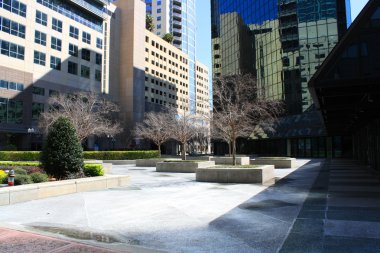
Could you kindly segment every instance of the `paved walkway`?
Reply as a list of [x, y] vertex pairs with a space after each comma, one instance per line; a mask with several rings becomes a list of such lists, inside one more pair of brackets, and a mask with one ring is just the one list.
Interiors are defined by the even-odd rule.
[[[363, 253], [380, 252], [380, 182], [369, 170], [349, 161], [335, 161], [323, 163], [319, 160], [298, 160], [299, 168], [295, 170], [285, 169], [276, 170], [277, 183], [273, 185], [200, 183], [194, 181], [194, 174], [170, 173], [156, 173], [153, 168], [139, 168], [132, 166], [114, 166], [114, 173], [131, 175], [132, 181], [130, 187], [82, 193], [0, 207], [0, 225], [11, 226], [49, 235], [59, 235], [57, 242], [63, 242], [69, 245], [71, 241], [89, 244], [120, 252], [173, 252], [196, 253], [200, 252], [237, 253], [269, 253], [358, 252]], [[8, 251], [8, 240], [0, 240], [0, 252], [28, 252], [26, 251]], [[32, 252], [42, 253], [50, 251], [46, 250]], [[70, 241], [64, 241], [69, 237]]]
[[117, 251], [109, 250], [102, 248], [78, 243], [66, 240], [59, 239], [27, 232], [20, 231], [0, 228], [0, 252], [5, 253], [11, 252], [36, 253], [102, 253], [117, 253]]

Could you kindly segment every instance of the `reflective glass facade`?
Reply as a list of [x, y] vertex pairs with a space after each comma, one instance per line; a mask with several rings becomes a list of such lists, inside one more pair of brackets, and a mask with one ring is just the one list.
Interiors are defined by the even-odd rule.
[[350, 19], [346, 11], [350, 10], [349, 1], [343, 0], [211, 0], [212, 18], [213, 66], [213, 75], [217, 76], [241, 73], [252, 73], [256, 75], [259, 87], [263, 89], [263, 96], [275, 99], [284, 99], [289, 114], [300, 114], [310, 109], [312, 105], [312, 100], [307, 87], [307, 83], [345, 32]]

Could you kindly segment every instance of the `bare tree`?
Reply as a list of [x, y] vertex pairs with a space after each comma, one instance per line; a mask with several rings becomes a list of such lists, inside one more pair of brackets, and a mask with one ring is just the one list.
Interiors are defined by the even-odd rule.
[[183, 111], [182, 113], [178, 114], [177, 111], [173, 110], [171, 112], [173, 116], [174, 120], [172, 121], [170, 125], [171, 137], [176, 140], [181, 144], [182, 148], [182, 160], [186, 160], [187, 144], [196, 134], [197, 132], [197, 125], [199, 122], [200, 118], [196, 115], [184, 110]]
[[141, 123], [137, 123], [134, 132], [135, 136], [141, 137], [153, 141], [158, 147], [159, 153], [161, 157], [161, 145], [167, 141], [171, 138], [171, 133], [169, 126], [173, 119], [172, 117], [173, 115], [167, 112], [150, 112], [145, 115], [145, 120]]
[[89, 92], [80, 92], [73, 94], [57, 94], [49, 98], [48, 102], [50, 109], [41, 114], [39, 127], [46, 132], [50, 125], [51, 125], [60, 117], [67, 117], [73, 124], [77, 132], [78, 138], [81, 142], [88, 137], [92, 135], [98, 136], [105, 135], [110, 135], [114, 136], [122, 131], [119, 124], [115, 122], [115, 116], [119, 109], [116, 104], [97, 94]]
[[282, 102], [275, 100], [270, 100], [260, 95], [256, 85], [256, 79], [250, 75], [233, 75], [219, 78], [215, 80], [213, 84], [214, 106], [212, 123], [213, 129], [213, 137], [219, 139], [226, 141], [231, 146], [232, 150], [233, 164], [236, 165], [236, 140], [240, 137], [249, 137], [255, 134], [258, 129], [273, 130], [272, 125], [282, 111]]

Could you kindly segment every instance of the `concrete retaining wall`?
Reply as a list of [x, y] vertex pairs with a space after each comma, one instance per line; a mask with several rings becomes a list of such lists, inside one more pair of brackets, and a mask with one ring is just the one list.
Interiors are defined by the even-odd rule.
[[136, 160], [105, 160], [102, 162], [106, 163], [110, 163], [114, 165], [134, 165], [136, 164]]
[[202, 168], [206, 168], [210, 167], [215, 166], [215, 162], [211, 161], [200, 161], [198, 162], [161, 162], [157, 163], [156, 170], [158, 172], [167, 172], [188, 173], [194, 173], [197, 169]]
[[115, 175], [106, 175], [106, 176], [87, 178], [67, 180], [34, 184], [0, 188], [0, 206], [18, 203], [28, 201], [69, 194], [80, 192], [88, 191], [101, 190], [109, 188], [125, 186], [129, 185], [130, 178], [129, 176]]
[[260, 158], [253, 159], [249, 162], [252, 164], [255, 165], [274, 165], [276, 169], [277, 168], [295, 168], [296, 166], [296, 159], [294, 158], [280, 159], [282, 158], [275, 159], [277, 158], [262, 158], [258, 157]]
[[203, 182], [233, 183], [263, 183], [268, 181], [274, 179], [275, 175], [274, 174], [274, 165], [266, 165], [255, 168], [202, 168], [196, 170], [196, 181]]

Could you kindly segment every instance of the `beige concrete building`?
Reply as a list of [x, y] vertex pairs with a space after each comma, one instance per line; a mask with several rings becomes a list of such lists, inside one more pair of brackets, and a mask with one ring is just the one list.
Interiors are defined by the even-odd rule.
[[209, 72], [207, 66], [197, 61], [196, 64], [195, 72], [196, 76], [195, 80], [196, 82], [196, 113], [201, 115], [208, 114], [209, 114], [211, 109], [210, 91], [209, 82], [210, 84], [209, 77]]
[[24, 138], [28, 129], [36, 129], [37, 120], [40, 113], [47, 109], [45, 103], [48, 97], [55, 92], [66, 92], [80, 90], [109, 93], [109, 54], [108, 50], [110, 40], [109, 33], [111, 16], [116, 7], [106, 0], [83, 1], [43, 0], [11, 0], [0, 2], [0, 24], [1, 43], [0, 66], [0, 145], [6, 145], [6, 140], [1, 137], [1, 133], [15, 133], [12, 142], [26, 149], [28, 138]]

